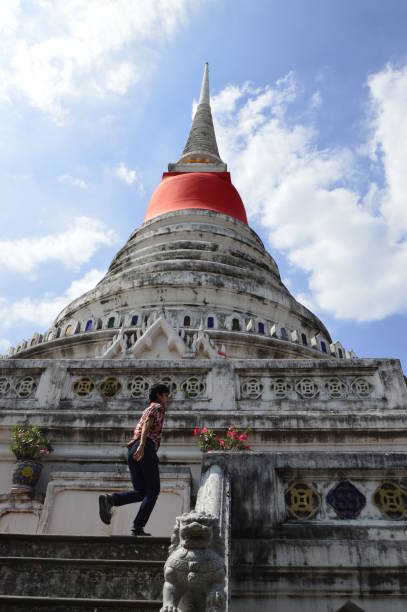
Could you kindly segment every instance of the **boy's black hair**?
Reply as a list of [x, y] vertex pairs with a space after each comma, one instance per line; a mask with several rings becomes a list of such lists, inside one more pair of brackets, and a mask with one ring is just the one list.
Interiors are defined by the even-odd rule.
[[153, 402], [154, 400], [155, 402], [157, 397], [156, 397], [158, 392], [161, 395], [165, 393], [169, 394], [169, 389], [166, 385], [162, 384], [157, 384], [152, 387], [151, 388], [149, 394], [149, 400]]

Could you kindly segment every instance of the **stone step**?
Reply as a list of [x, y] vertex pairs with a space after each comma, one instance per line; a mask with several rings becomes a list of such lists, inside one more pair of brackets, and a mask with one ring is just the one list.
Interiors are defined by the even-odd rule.
[[71, 559], [28, 557], [0, 557], [0, 594], [5, 595], [43, 596], [54, 597], [94, 599], [128, 599], [160, 600], [162, 596], [163, 580], [163, 561], [101, 559]]
[[144, 559], [165, 561], [167, 557], [170, 538], [120, 536], [100, 537], [46, 535], [0, 534], [0, 557], [6, 557], [10, 556], [14, 557], [69, 558], [136, 560]]
[[99, 599], [34, 597], [14, 596], [0, 595], [0, 610], [7, 612], [20, 612], [24, 611], [37, 612], [84, 612], [88, 611], [95, 612], [123, 612], [131, 610], [131, 612], [159, 612], [163, 602], [156, 600], [139, 600]]

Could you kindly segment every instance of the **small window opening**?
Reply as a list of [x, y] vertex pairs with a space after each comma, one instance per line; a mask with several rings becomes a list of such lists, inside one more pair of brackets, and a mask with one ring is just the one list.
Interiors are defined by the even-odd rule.
[[115, 321], [115, 317], [110, 317], [108, 321], [108, 323], [107, 327], [109, 328], [113, 328], [114, 326]]
[[343, 353], [342, 349], [338, 348], [338, 355], [341, 360], [343, 357]]
[[239, 320], [235, 318], [235, 319], [232, 320], [232, 330], [235, 331], [240, 331], [240, 324]]
[[326, 354], [327, 353], [327, 349], [326, 344], [324, 341], [321, 341], [321, 346], [322, 352]]
[[98, 319], [97, 324], [97, 325], [96, 329], [98, 330], [102, 329], [102, 319]]
[[33, 338], [31, 341], [30, 346], [33, 346], [36, 340], [36, 338]]
[[65, 335], [67, 336], [71, 334], [72, 332], [72, 325], [68, 325], [65, 331]]
[[307, 338], [305, 334], [303, 333], [302, 332], [301, 337], [303, 345], [305, 345], [306, 347], [307, 343]]
[[283, 327], [281, 327], [280, 333], [282, 341], [283, 340], [288, 340], [288, 335], [286, 329]]
[[184, 327], [189, 327], [191, 324], [191, 319], [189, 315], [188, 315], [184, 317], [184, 321], [183, 323]]
[[259, 334], [263, 334], [265, 333], [265, 329], [264, 324], [263, 322], [259, 322], [258, 325], [258, 332]]
[[207, 326], [209, 329], [213, 329], [214, 327], [214, 318], [212, 317], [208, 317], [207, 322]]
[[131, 319], [131, 325], [133, 326], [137, 325], [138, 321], [138, 315], [136, 314], [137, 315], [133, 315]]
[[92, 320], [88, 320], [86, 324], [85, 331], [86, 332], [90, 331], [91, 329], [92, 331]]

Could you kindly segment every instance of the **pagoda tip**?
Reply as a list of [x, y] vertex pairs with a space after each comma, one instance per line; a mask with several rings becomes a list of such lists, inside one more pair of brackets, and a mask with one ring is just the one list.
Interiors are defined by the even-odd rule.
[[209, 76], [208, 62], [205, 63], [202, 85], [198, 105], [193, 119], [192, 124], [188, 138], [182, 154], [176, 164], [169, 164], [169, 172], [227, 172], [227, 166], [222, 160], [219, 155], [213, 123], [210, 105]]
[[202, 82], [200, 97], [199, 100], [199, 104], [210, 104], [209, 81], [209, 65], [207, 61], [205, 64], [203, 79]]

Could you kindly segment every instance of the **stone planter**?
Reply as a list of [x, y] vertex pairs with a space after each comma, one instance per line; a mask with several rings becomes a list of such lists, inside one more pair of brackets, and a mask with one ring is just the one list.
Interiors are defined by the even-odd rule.
[[12, 478], [13, 485], [11, 489], [11, 493], [16, 494], [30, 493], [34, 491], [35, 486], [38, 481], [43, 467], [41, 463], [33, 460], [18, 460]]

